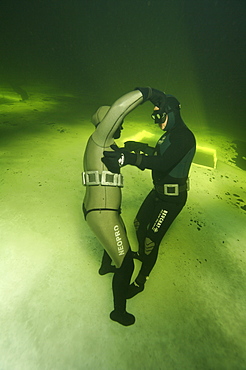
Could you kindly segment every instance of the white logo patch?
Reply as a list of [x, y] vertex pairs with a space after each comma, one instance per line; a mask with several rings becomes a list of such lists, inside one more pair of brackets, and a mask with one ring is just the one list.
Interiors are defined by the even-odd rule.
[[120, 256], [125, 254], [124, 249], [123, 243], [121, 238], [120, 235], [119, 227], [120, 226], [116, 225], [114, 227], [115, 238], [117, 246], [118, 252], [118, 253]]
[[152, 228], [152, 229], [154, 232], [158, 232], [158, 231], [166, 217], [168, 213], [168, 211], [162, 209], [159, 214]]

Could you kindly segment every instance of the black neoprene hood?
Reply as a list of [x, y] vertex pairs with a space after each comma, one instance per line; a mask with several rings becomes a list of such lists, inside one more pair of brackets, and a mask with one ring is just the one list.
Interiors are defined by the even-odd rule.
[[180, 116], [180, 110], [181, 106], [180, 103], [174, 96], [170, 95], [166, 95], [167, 98], [166, 103], [165, 111], [168, 115], [168, 120], [167, 124], [165, 128], [165, 131], [169, 131], [171, 130], [178, 125], [183, 125], [183, 122]]
[[166, 95], [167, 98], [166, 103], [166, 110], [165, 108], [166, 113], [168, 113], [172, 111], [179, 111], [181, 107], [180, 103], [174, 96], [170, 95]]

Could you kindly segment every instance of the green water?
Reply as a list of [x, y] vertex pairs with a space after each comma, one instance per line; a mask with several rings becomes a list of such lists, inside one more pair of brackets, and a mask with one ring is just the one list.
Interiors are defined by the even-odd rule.
[[[0, 304], [0, 369], [44, 370], [119, 369], [170, 370], [245, 369], [245, 280], [245, 212], [246, 208], [245, 177], [245, 47], [244, 1], [94, 1], [4, 1], [1, 6], [2, 22], [0, 81]], [[139, 85], [149, 85], [177, 96], [181, 102], [184, 120], [194, 133], [202, 154], [190, 168], [191, 187], [187, 204], [161, 243], [159, 258], [144, 292], [128, 303], [128, 308], [137, 318], [132, 328], [125, 328], [109, 320], [108, 315], [112, 308], [111, 276], [100, 277], [97, 273], [103, 250], [84, 221], [80, 206], [85, 192], [81, 182], [82, 159], [87, 139], [94, 129], [90, 122], [91, 115], [102, 104], [110, 105], [119, 97]], [[133, 220], [138, 209], [152, 185], [150, 172], [128, 166], [122, 169], [125, 180], [123, 191], [122, 212], [132, 249], [137, 249]], [[119, 146], [126, 140], [135, 139], [154, 145], [162, 133], [151, 121], [151, 103], [145, 103], [126, 117]]]

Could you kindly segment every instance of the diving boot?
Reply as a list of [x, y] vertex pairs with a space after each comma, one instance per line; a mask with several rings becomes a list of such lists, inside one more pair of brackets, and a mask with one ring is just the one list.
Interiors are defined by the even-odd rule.
[[124, 310], [125, 311], [119, 311], [115, 309], [110, 314], [110, 316], [111, 320], [115, 321], [121, 324], [121, 325], [128, 326], [132, 325], [135, 323], [135, 319], [134, 315], [131, 314]]
[[126, 295], [134, 268], [134, 264], [130, 249], [128, 250], [122, 263], [121, 267], [117, 268], [115, 273], [113, 277], [112, 285], [114, 301], [114, 310], [110, 314], [110, 319], [117, 322], [122, 325], [127, 326], [133, 325], [135, 321], [135, 317], [131, 314], [126, 311]]

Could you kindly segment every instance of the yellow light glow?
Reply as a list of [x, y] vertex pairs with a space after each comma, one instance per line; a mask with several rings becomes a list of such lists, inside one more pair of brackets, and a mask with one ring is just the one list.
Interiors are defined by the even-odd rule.
[[3, 105], [8, 104], [12, 104], [20, 101], [20, 99], [17, 94], [11, 93], [13, 94], [7, 93], [9, 94], [1, 94], [0, 99], [0, 104]]
[[32, 112], [35, 110], [42, 112], [43, 111], [47, 112], [47, 111], [55, 109], [64, 102], [68, 102], [70, 98], [74, 102], [74, 95], [66, 92], [62, 92], [55, 87], [46, 85], [32, 85], [27, 91], [27, 98], [23, 100], [21, 94], [13, 90], [10, 86], [0, 85], [0, 99], [1, 113], [27, 113]]
[[18, 94], [12, 93], [14, 94], [9, 93], [1, 96], [0, 97], [1, 113], [9, 113], [12, 111], [16, 113], [16, 112], [20, 112], [24, 113], [27, 112], [32, 111], [35, 109], [39, 111], [46, 111], [52, 108], [58, 104], [60, 102], [58, 102], [53, 99], [49, 99], [51, 100], [45, 99], [44, 95], [40, 94], [33, 96], [32, 96], [27, 100], [22, 101], [20, 97]]
[[134, 135], [127, 138], [124, 138], [124, 141], [140, 141], [144, 138], [148, 138], [156, 136], [155, 135], [145, 130], [142, 131]]
[[197, 166], [206, 168], [211, 169], [215, 169], [217, 164], [217, 156], [216, 151], [215, 149], [199, 146], [197, 145], [196, 149], [196, 153], [193, 162], [193, 164]]

